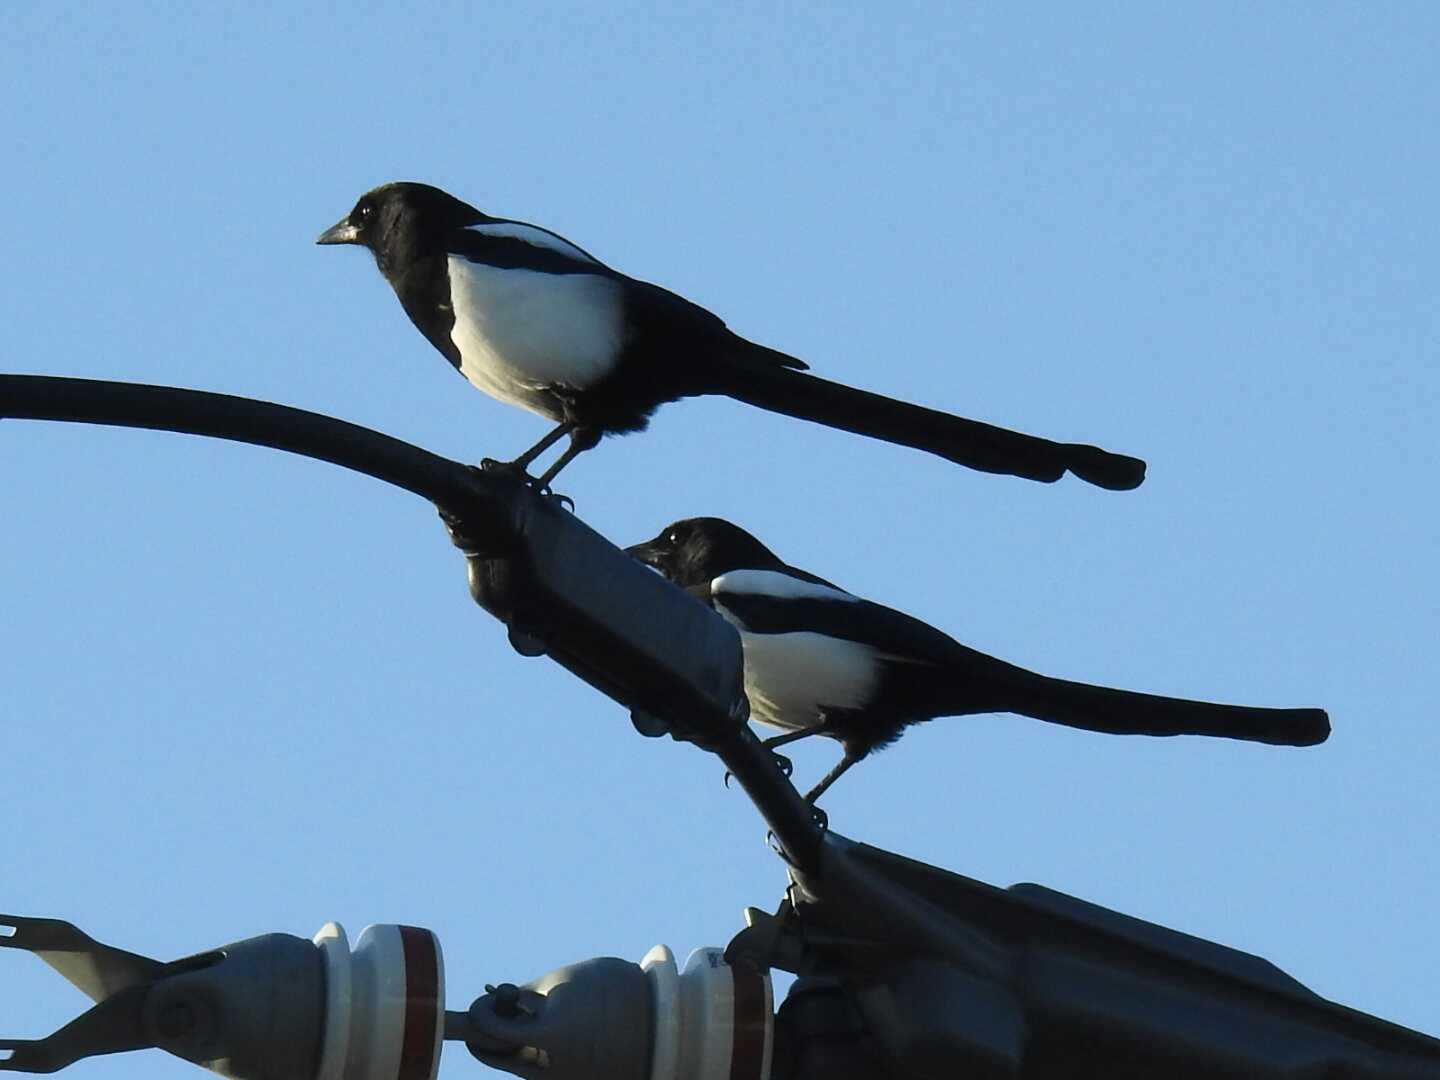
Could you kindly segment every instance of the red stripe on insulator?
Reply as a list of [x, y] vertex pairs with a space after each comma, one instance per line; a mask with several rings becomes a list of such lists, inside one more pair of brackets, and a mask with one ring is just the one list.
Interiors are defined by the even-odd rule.
[[395, 1080], [430, 1080], [435, 1066], [435, 1038], [439, 1000], [437, 949], [433, 936], [427, 929], [402, 925], [398, 927], [405, 961], [406, 999], [401, 1052]]
[[767, 1021], [765, 1010], [764, 978], [760, 973], [743, 971], [732, 967], [734, 1011], [733, 1015], [730, 1080], [760, 1080], [762, 1067]]

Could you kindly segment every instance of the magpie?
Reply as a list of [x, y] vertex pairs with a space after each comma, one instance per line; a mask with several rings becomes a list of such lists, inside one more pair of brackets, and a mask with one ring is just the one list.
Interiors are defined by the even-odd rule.
[[926, 451], [978, 470], [1052, 483], [1068, 471], [1095, 485], [1114, 490], [1132, 490], [1144, 479], [1145, 462], [1087, 445], [1056, 442], [937, 412], [807, 375], [805, 362], [736, 335], [713, 313], [661, 287], [626, 276], [554, 232], [525, 222], [491, 216], [434, 187], [410, 181], [385, 184], [361, 196], [348, 215], [318, 236], [316, 243], [366, 246], [416, 328], [470, 383], [493, 397], [544, 416], [558, 426], [507, 466], [524, 474], [536, 457], [568, 434], [569, 446], [550, 469], [534, 481], [542, 490], [578, 454], [595, 446], [604, 435], [641, 431], [658, 405], [686, 397], [716, 393], [787, 415]]
[[1107, 688], [1040, 675], [966, 647], [923, 621], [848, 593], [820, 577], [785, 563], [747, 531], [720, 518], [700, 517], [673, 522], [651, 540], [625, 549], [715, 610], [736, 628], [742, 640], [745, 689], [754, 719], [787, 732], [765, 742], [771, 748], [816, 734], [838, 739], [844, 749], [841, 761], [805, 797], [812, 803], [855, 763], [898, 739], [907, 725], [939, 717], [989, 713], [1012, 713], [1067, 726], [1111, 734], [1204, 735], [1299, 747], [1323, 742], [1331, 731], [1328, 716], [1322, 709], [1272, 709], [1207, 703]]

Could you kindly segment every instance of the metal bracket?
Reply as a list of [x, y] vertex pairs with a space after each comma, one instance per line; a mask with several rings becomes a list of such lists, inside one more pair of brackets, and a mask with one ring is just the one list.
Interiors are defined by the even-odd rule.
[[13, 931], [0, 937], [0, 946], [32, 952], [96, 1002], [87, 1012], [42, 1039], [0, 1039], [0, 1071], [52, 1073], [86, 1057], [155, 1047], [228, 1076], [313, 1075], [319, 1054], [319, 1034], [323, 1027], [325, 974], [319, 952], [311, 942], [283, 934], [263, 935], [165, 964], [97, 942], [68, 922], [0, 914], [0, 925]]
[[49, 1036], [35, 1040], [0, 1039], [0, 1049], [10, 1053], [0, 1060], [0, 1071], [52, 1073], [86, 1057], [157, 1046], [146, 1020], [145, 1007], [153, 986], [169, 976], [218, 962], [223, 954], [213, 953], [172, 964], [166, 964], [95, 941], [75, 926], [61, 920], [0, 914], [0, 925], [13, 930], [8, 936], [0, 935], [0, 946], [32, 952], [98, 1004]]

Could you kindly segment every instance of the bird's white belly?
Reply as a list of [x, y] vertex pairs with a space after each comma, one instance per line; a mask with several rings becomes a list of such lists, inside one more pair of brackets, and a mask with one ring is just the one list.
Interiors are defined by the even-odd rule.
[[455, 319], [450, 336], [461, 356], [460, 371], [474, 386], [495, 398], [556, 419], [541, 391], [553, 387], [584, 390], [604, 378], [613, 368], [623, 343], [623, 316], [619, 284], [605, 277], [591, 274], [553, 274], [520, 269], [502, 269], [452, 256], [448, 261], [452, 305]]
[[870, 701], [881, 673], [873, 650], [864, 645], [810, 632], [775, 634], [751, 634], [741, 630], [746, 692], [754, 719], [782, 729], [793, 730], [816, 726], [821, 708], [862, 708]]

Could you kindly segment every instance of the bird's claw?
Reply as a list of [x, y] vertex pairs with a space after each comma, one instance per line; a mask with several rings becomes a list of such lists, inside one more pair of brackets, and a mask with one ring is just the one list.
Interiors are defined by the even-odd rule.
[[[766, 842], [773, 852], [789, 865], [795, 865], [772, 830], [766, 830]], [[811, 821], [819, 831], [828, 831], [829, 826], [827, 814], [819, 808], [811, 805]]]
[[[788, 778], [793, 774], [793, 764], [789, 758], [771, 750], [771, 756], [775, 765], [782, 775]], [[723, 779], [724, 786], [728, 789], [730, 780], [734, 774], [727, 769]]]
[[526, 471], [524, 467], [514, 462], [501, 461], [489, 458], [481, 459], [478, 467], [480, 471], [505, 475], [519, 483], [531, 488], [540, 497], [558, 501], [565, 508], [573, 512], [575, 505], [573, 499], [568, 496], [554, 492], [548, 483], [542, 483]]

